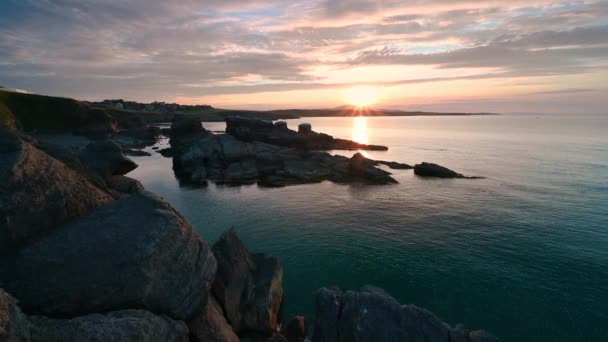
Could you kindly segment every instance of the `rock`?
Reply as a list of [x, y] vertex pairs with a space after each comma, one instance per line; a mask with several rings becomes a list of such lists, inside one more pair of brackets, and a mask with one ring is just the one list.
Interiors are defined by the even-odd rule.
[[94, 342], [119, 341], [147, 341], [151, 342], [158, 341], [188, 342], [188, 328], [184, 322], [171, 319], [165, 316], [158, 316], [143, 310], [124, 310], [101, 314], [93, 314], [67, 319], [53, 319], [42, 316], [30, 316], [31, 326], [31, 342], [52, 342], [56, 341], [71, 342], [89, 341]]
[[46, 237], [28, 245], [13, 256], [0, 260], [0, 282], [21, 301], [21, 306], [26, 312], [45, 315], [71, 317], [88, 313], [127, 309], [144, 309], [164, 314], [176, 319], [188, 319], [207, 302], [208, 293], [216, 271], [216, 261], [210, 248], [177, 211], [159, 197], [144, 191], [124, 197], [54, 231]]
[[431, 177], [448, 178], [463, 178], [463, 175], [442, 166], [432, 163], [423, 162], [423, 163], [414, 165], [414, 173], [419, 176]]
[[469, 337], [469, 342], [500, 342], [500, 339], [483, 330], [478, 330], [476, 331], [470, 332]]
[[17, 304], [17, 300], [0, 288], [0, 341], [13, 342], [23, 342], [30, 341], [30, 328], [28, 319], [18, 306]]
[[190, 342], [238, 342], [239, 339], [228, 322], [227, 322], [221, 307], [214, 297], [210, 296], [209, 300], [203, 311], [199, 314], [196, 314], [188, 323], [190, 334]]
[[120, 192], [125, 193], [132, 193], [142, 191], [144, 190], [143, 185], [139, 181], [125, 176], [120, 175], [116, 175], [110, 177], [107, 182], [110, 187]]
[[306, 329], [305, 320], [303, 316], [296, 316], [287, 323], [281, 330], [281, 334], [286, 337], [289, 342], [304, 342], [306, 338]]
[[380, 184], [397, 183], [392, 177], [390, 177], [390, 173], [376, 167], [375, 166], [376, 163], [372, 160], [366, 158], [360, 153], [356, 153], [350, 159], [349, 163], [351, 174], [354, 179], [362, 180], [369, 183], [376, 183]]
[[170, 148], [166, 148], [155, 151], [157, 152], [163, 156], [166, 157], [171, 157], [173, 156], [173, 152], [171, 148], [169, 147]]
[[233, 116], [226, 118], [226, 133], [242, 141], [251, 142], [257, 141], [290, 148], [309, 150], [388, 150], [386, 146], [360, 144], [353, 141], [342, 139], [337, 139], [327, 134], [319, 133], [312, 131], [311, 125], [307, 123], [300, 124], [297, 132], [293, 130], [288, 129], [286, 123], [281, 122], [273, 124], [271, 121], [243, 117]]
[[213, 285], [213, 290], [220, 303], [224, 308], [226, 317], [236, 332], [256, 332], [269, 335], [277, 330], [278, 316], [283, 294], [282, 283], [283, 270], [281, 264], [277, 258], [267, 256], [263, 254], [251, 254], [238, 237], [235, 230], [232, 229], [222, 235], [218, 242], [212, 247], [218, 263], [218, 269], [215, 281]]
[[255, 140], [264, 137], [265, 132], [272, 135], [267, 140], [283, 139], [284, 134], [288, 135], [299, 134], [279, 125], [274, 125], [270, 122], [255, 119], [232, 117], [227, 120], [229, 131], [238, 136], [238, 139], [229, 134], [214, 135], [200, 127], [200, 123], [183, 124], [174, 120], [174, 125], [190, 127], [183, 135], [178, 134], [179, 130], [173, 130], [171, 141], [174, 171], [180, 180], [192, 184], [206, 184], [207, 180], [234, 185], [257, 183], [264, 186], [283, 186], [287, 185], [320, 182], [327, 180], [343, 183], [358, 182], [373, 184], [388, 184], [396, 182], [389, 173], [376, 167], [373, 161], [366, 160], [365, 165], [353, 164], [345, 157], [332, 155], [323, 152], [283, 147]]
[[298, 133], [305, 134], [312, 133], [312, 127], [310, 123], [302, 123], [298, 125]]
[[316, 317], [313, 342], [379, 341], [406, 341], [451, 342], [460, 341], [459, 337], [465, 337], [466, 331], [463, 327], [451, 328], [428, 310], [412, 305], [402, 305], [384, 291], [378, 288], [368, 286], [356, 291], [349, 291], [344, 294], [338, 289], [334, 288], [329, 289], [325, 288], [319, 290], [316, 301]]
[[128, 156], [151, 156], [151, 154], [147, 152], [142, 150], [130, 149], [124, 149], [124, 154]]
[[135, 169], [138, 165], [129, 159], [124, 155], [120, 146], [116, 143], [110, 140], [92, 142], [86, 146], [79, 155], [80, 160], [91, 169], [94, 170], [104, 177], [108, 178], [113, 175], [123, 175]]
[[374, 162], [377, 164], [382, 164], [387, 166], [392, 169], [401, 169], [403, 170], [410, 169], [414, 168], [412, 166], [404, 163], [395, 162], [393, 161], [389, 161], [375, 160]]
[[279, 333], [275, 334], [270, 338], [265, 341], [267, 342], [289, 342], [286, 337]]
[[315, 308], [316, 316], [312, 341], [315, 342], [335, 342], [339, 341], [338, 334], [338, 322], [341, 314], [342, 306], [342, 298], [344, 294], [339, 288], [334, 287], [332, 288], [322, 288], [318, 290], [315, 301]]
[[84, 176], [21, 139], [16, 132], [0, 130], [0, 198], [0, 254], [9, 253], [34, 237], [45, 234], [58, 226], [75, 218], [89, 213], [96, 208], [110, 203], [114, 198], [94, 185]]

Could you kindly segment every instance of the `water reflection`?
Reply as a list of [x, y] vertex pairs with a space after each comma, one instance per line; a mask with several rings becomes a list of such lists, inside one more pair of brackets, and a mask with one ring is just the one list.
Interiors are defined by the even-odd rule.
[[365, 144], [369, 144], [369, 139], [367, 129], [367, 118], [362, 116], [358, 116], [353, 118], [352, 140], [359, 143]]

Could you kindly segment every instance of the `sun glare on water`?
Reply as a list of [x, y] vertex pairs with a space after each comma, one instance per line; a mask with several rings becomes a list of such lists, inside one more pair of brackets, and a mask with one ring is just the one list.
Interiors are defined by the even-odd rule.
[[379, 98], [380, 94], [379, 88], [370, 86], [363, 86], [359, 87], [355, 87], [348, 89], [345, 93], [345, 99], [349, 104], [360, 107], [365, 107], [373, 104], [377, 102]]

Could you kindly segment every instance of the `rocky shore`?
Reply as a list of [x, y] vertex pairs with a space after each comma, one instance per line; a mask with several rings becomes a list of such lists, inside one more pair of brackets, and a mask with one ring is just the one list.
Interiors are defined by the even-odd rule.
[[320, 146], [342, 146], [349, 149], [358, 144], [351, 141], [335, 139], [327, 135], [311, 132], [303, 134], [288, 130], [286, 125], [278, 125], [268, 121], [242, 118], [233, 118], [227, 121], [228, 126], [227, 134], [214, 134], [203, 128], [200, 121], [186, 117], [176, 117], [172, 123], [170, 143], [173, 160], [173, 167], [178, 178], [193, 184], [204, 184], [208, 179], [218, 183], [238, 185], [256, 183], [266, 186], [282, 186], [294, 184], [313, 183], [328, 180], [339, 183], [360, 182], [370, 184], [384, 184], [397, 183], [388, 172], [377, 167], [378, 162], [365, 158], [359, 152], [351, 158], [334, 155], [316, 150]]
[[[461, 326], [444, 323], [429, 311], [412, 305], [402, 305], [382, 290], [371, 287], [345, 292], [337, 288], [321, 288], [317, 294], [315, 319], [308, 328], [302, 315], [282, 321], [279, 314], [283, 300], [283, 266], [278, 258], [249, 251], [233, 229], [229, 230], [213, 245], [204, 240], [178, 211], [163, 199], [145, 190], [139, 182], [124, 175], [138, 166], [125, 156], [121, 145], [139, 132], [145, 137], [155, 133], [154, 129], [136, 128], [128, 135], [118, 135], [119, 142], [103, 139], [70, 148], [37, 139], [20, 131], [15, 125], [0, 125], [0, 289], [0, 341], [236, 341], [247, 338], [256, 341], [416, 341], [499, 341], [485, 331], [470, 331]], [[382, 184], [395, 182], [387, 172], [376, 167], [379, 163], [356, 153], [352, 158], [334, 156], [315, 150], [319, 145], [275, 145], [256, 140], [245, 141], [229, 134], [216, 135], [204, 130], [198, 120], [175, 120], [171, 130], [171, 146], [176, 173], [194, 182], [202, 182], [208, 179], [224, 183], [256, 181], [261, 184], [282, 185], [325, 180]]]

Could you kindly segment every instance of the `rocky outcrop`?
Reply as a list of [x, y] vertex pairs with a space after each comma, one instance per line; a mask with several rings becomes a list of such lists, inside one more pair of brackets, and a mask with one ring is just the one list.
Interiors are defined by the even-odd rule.
[[[346, 157], [331, 155], [325, 152], [289, 148], [258, 141], [249, 142], [240, 140], [230, 135], [215, 135], [205, 130], [200, 122], [187, 118], [183, 119], [177, 118], [174, 122], [170, 141], [173, 157], [173, 166], [176, 174], [181, 180], [196, 184], [204, 184], [208, 179], [218, 183], [237, 184], [248, 184], [257, 182], [262, 185], [273, 186], [321, 182], [325, 180], [341, 183], [360, 182], [372, 184], [387, 184], [396, 182], [389, 173], [376, 167], [373, 162], [356, 163]], [[255, 119], [254, 123], [260, 129], [265, 129], [267, 122]]]
[[221, 307], [215, 298], [211, 296], [205, 308], [199, 313], [194, 316], [188, 323], [190, 334], [190, 342], [238, 342], [239, 339], [226, 319]]
[[386, 146], [360, 144], [356, 142], [348, 140], [335, 138], [327, 134], [314, 132], [311, 125], [307, 123], [299, 124], [297, 132], [288, 128], [285, 121], [274, 122], [252, 118], [234, 116], [226, 118], [226, 133], [231, 135], [240, 140], [251, 142], [252, 141], [264, 142], [278, 146], [300, 149], [311, 150], [389, 150]]
[[131, 308], [139, 308], [166, 314], [177, 319], [189, 318], [207, 303], [209, 291], [216, 269], [216, 262], [210, 248], [175, 209], [158, 197], [148, 192], [139, 192], [120, 199], [54, 231], [44, 238], [30, 244], [11, 257], [3, 258], [0, 262], [0, 280], [6, 289], [19, 299], [22, 307], [26, 312], [52, 316], [66, 316], [71, 317], [84, 314]]
[[108, 178], [114, 175], [123, 175], [135, 169], [138, 165], [124, 155], [121, 146], [110, 140], [92, 142], [83, 149], [79, 155], [80, 160], [91, 169], [94, 170], [104, 177]]
[[8, 253], [32, 238], [39, 235], [44, 235], [59, 225], [78, 217], [87, 214], [96, 208], [110, 203], [113, 199], [110, 195], [94, 185], [85, 176], [21, 139], [17, 132], [0, 129], [0, 197], [0, 254]]
[[124, 176], [120, 175], [114, 175], [107, 180], [107, 184], [113, 189], [123, 193], [132, 193], [142, 191], [144, 190], [143, 185], [138, 181], [129, 177]]
[[423, 162], [414, 166], [414, 173], [419, 176], [427, 177], [448, 178], [458, 178], [475, 179], [479, 179], [483, 177], [475, 177], [465, 176], [452, 170], [442, 166], [433, 163]]
[[158, 316], [143, 310], [124, 310], [101, 314], [92, 314], [69, 319], [53, 319], [42, 316], [30, 316], [31, 326], [31, 342], [53, 342], [57, 341], [68, 342], [79, 342], [84, 341], [95, 342], [118, 341], [132, 341], [153, 342], [157, 341], [178, 342], [188, 342], [188, 328], [184, 322], [171, 319], [165, 316]]
[[484, 336], [484, 341], [493, 342], [499, 340], [486, 332], [468, 332], [461, 327], [453, 328], [440, 320], [428, 310], [411, 305], [402, 305], [381, 289], [372, 287], [365, 287], [358, 291], [349, 291], [345, 293], [336, 288], [321, 288], [317, 294], [316, 303], [316, 317], [314, 334], [312, 338], [312, 342], [365, 341], [381, 342], [386, 341], [417, 341], [440, 342], [463, 341], [474, 342], [478, 336]]
[[11, 295], [0, 289], [0, 341], [7, 342], [25, 342], [30, 341], [30, 328], [28, 319], [18, 306], [16, 300]]
[[292, 319], [283, 327], [281, 329], [280, 333], [290, 342], [305, 342], [307, 330], [306, 332], [305, 318], [302, 316], [297, 316]]
[[256, 332], [269, 335], [277, 330], [278, 320], [278, 315], [283, 295], [282, 282], [283, 270], [279, 259], [262, 254], [251, 254], [246, 248], [233, 229], [222, 235], [220, 239], [213, 247], [213, 251], [217, 259], [218, 269], [215, 281], [213, 285], [213, 291], [222, 307], [229, 322], [237, 333], [246, 332]]

